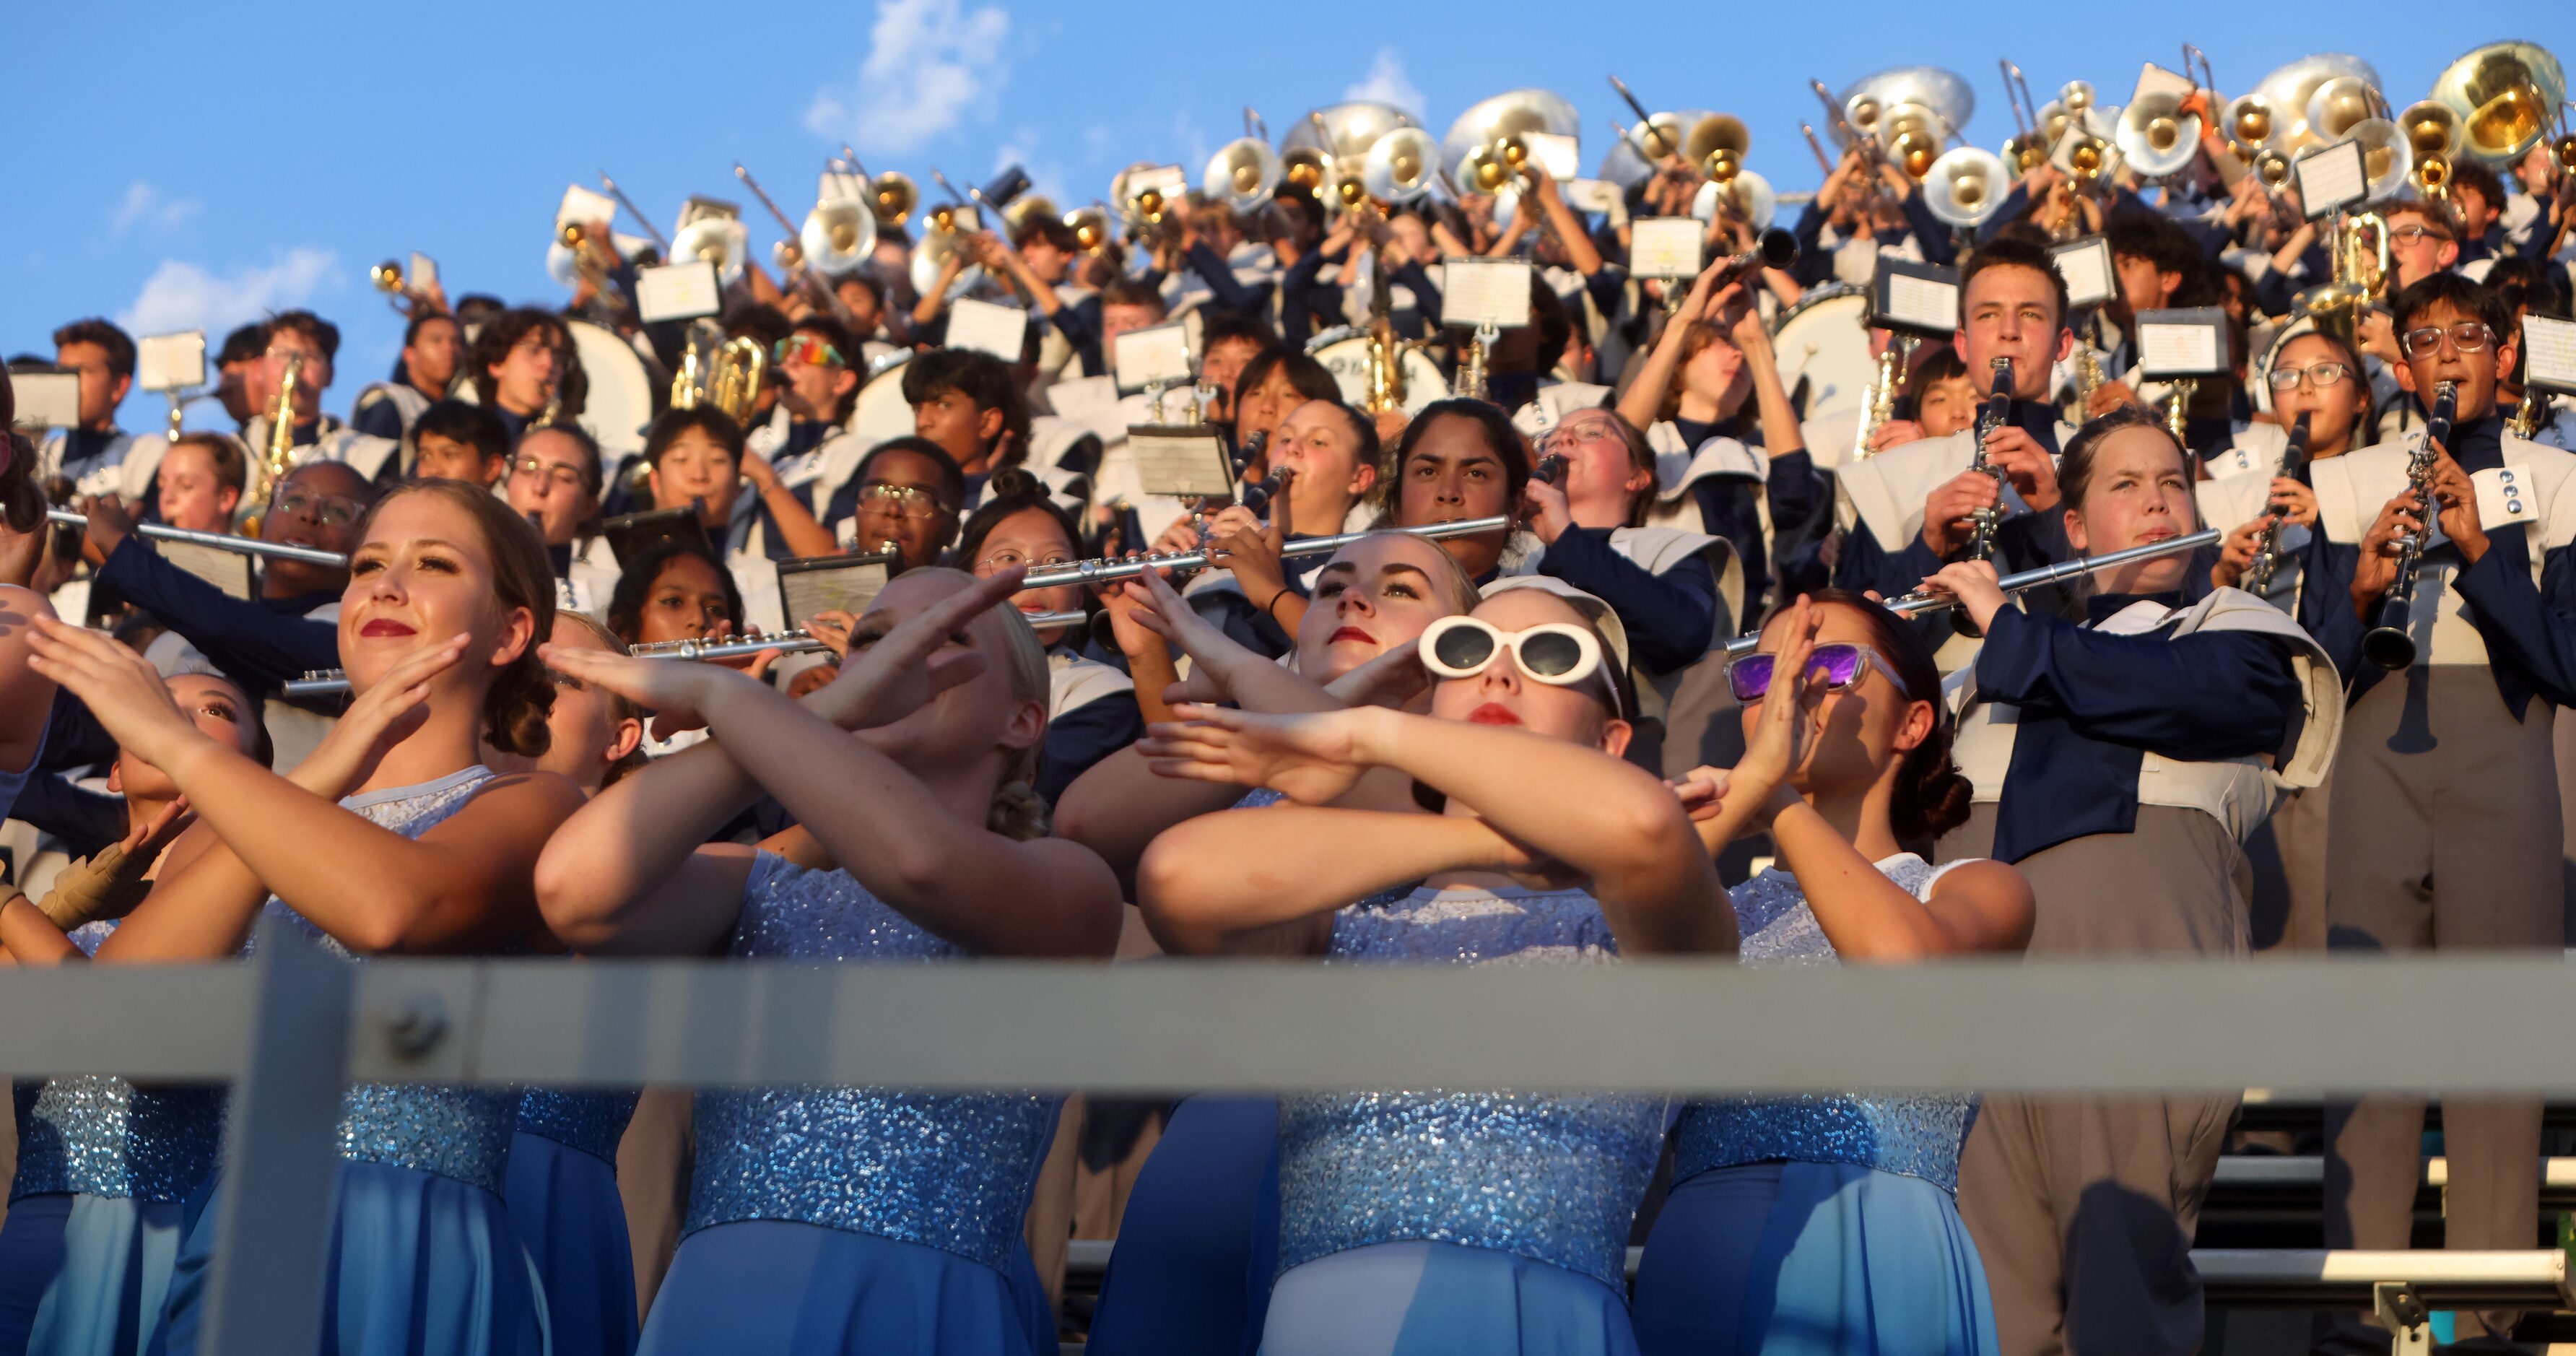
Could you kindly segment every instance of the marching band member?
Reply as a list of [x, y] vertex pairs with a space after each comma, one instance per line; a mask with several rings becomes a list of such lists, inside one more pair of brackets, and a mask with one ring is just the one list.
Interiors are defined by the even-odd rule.
[[[553, 1356], [629, 1356], [640, 1330], [629, 1230], [615, 1171], [618, 1145], [638, 1102], [637, 1089], [577, 1090], [531, 1087], [518, 1097], [504, 1197], [541, 1283]], [[642, 767], [643, 712], [625, 698], [557, 671], [545, 752], [531, 758], [486, 745], [485, 762], [500, 772], [551, 772], [570, 781], [587, 797]], [[600, 622], [578, 613], [557, 612], [551, 637], [554, 646], [623, 655], [627, 647]]]
[[[19, 1156], [5, 1224], [0, 1224], [0, 1351], [67, 1356], [121, 1356], [141, 1350], [159, 1325], [170, 1279], [168, 1259], [185, 1227], [185, 1205], [213, 1171], [224, 1119], [224, 1089], [218, 1085], [153, 1085], [140, 1088], [112, 1076], [75, 1076], [18, 1085], [17, 1104]], [[41, 905], [19, 897], [0, 905], [0, 955], [22, 967], [81, 963], [146, 893], [167, 843], [192, 821], [186, 803], [168, 775], [128, 750], [117, 750], [108, 787], [123, 798], [123, 838], [88, 861], [66, 869]], [[268, 750], [254, 700], [221, 675], [190, 673], [165, 679], [169, 697], [200, 731], [265, 766]]]
[[1608, 409], [1575, 411], [1549, 432], [1538, 451], [1563, 462], [1558, 481], [1524, 480], [1519, 507], [1543, 549], [1534, 569], [1605, 600], [1619, 615], [1642, 673], [1663, 676], [1698, 661], [1733, 631], [1744, 602], [1742, 571], [1728, 540], [1705, 534], [1644, 525], [1656, 488], [1654, 457], [1633, 428]]
[[1032, 322], [1042, 331], [1038, 368], [1042, 385], [1075, 359], [1083, 376], [1099, 376], [1107, 370], [1100, 342], [1100, 294], [1071, 285], [1072, 266], [1082, 256], [1079, 238], [1059, 217], [1030, 215], [1014, 228], [1008, 243], [988, 233], [977, 236], [977, 259], [1006, 276], [1029, 301]]
[[[2433, 521], [2418, 513], [2408, 464], [2425, 432], [2351, 452], [2315, 467], [2318, 520], [2299, 620], [2348, 662], [2351, 714], [2330, 808], [2326, 910], [2330, 948], [2394, 952], [2424, 949], [2553, 951], [2562, 945], [2562, 854], [2551, 708], [2576, 704], [2576, 668], [2567, 634], [2576, 504], [2564, 491], [2576, 459], [2507, 433], [2493, 395], [2518, 346], [2497, 294], [2454, 274], [2434, 272], [2397, 294], [2392, 307], [2406, 358], [2396, 377], [2417, 400], [2434, 404], [2436, 383], [2451, 384], [2457, 402], [2451, 435], [2432, 452]], [[2525, 1162], [2540, 1152], [2537, 1100], [2445, 1098], [2443, 1127], [2451, 1171], [2444, 1243], [2451, 1248], [2525, 1247], [2538, 1224], [2535, 1184]], [[2424, 1101], [2377, 1097], [2328, 1107], [2325, 1236], [2329, 1247], [2406, 1247]], [[2397, 569], [2388, 544], [2402, 533], [2424, 540], [2408, 633], [2416, 644], [2402, 681], [2360, 658], [2360, 646]], [[2318, 1350], [2370, 1350], [2371, 1333], [2344, 1318]], [[2460, 1335], [2508, 1333], [2512, 1313], [2459, 1314]]]
[[1243, 433], [1237, 426], [1234, 396], [1240, 377], [1254, 358], [1277, 344], [1266, 323], [1258, 317], [1229, 312], [1215, 312], [1202, 317], [1198, 339], [1200, 358], [1196, 384], [1213, 389], [1215, 394], [1207, 413], [1208, 420], [1226, 428], [1238, 448], [1242, 445]]
[[2066, 323], [2066, 287], [2045, 247], [2001, 238], [1979, 249], [1961, 273], [1960, 328], [1954, 343], [1984, 395], [1991, 387], [1990, 367], [1998, 358], [2011, 361], [2011, 402], [2003, 424], [1986, 443], [1986, 454], [2002, 479], [1971, 470], [1977, 451], [1974, 428], [1937, 440], [1922, 437], [1919, 423], [1891, 419], [1874, 441], [1878, 454], [1837, 468], [1836, 519], [1844, 534], [1834, 572], [1835, 586], [1895, 598], [1950, 559], [1967, 543], [1966, 524], [1974, 511], [1991, 505], [2017, 517], [2004, 524], [2027, 534], [2014, 554], [2062, 559], [2062, 538], [2049, 521], [2060, 500], [2054, 459], [2074, 431], [2046, 401], [2054, 365], [2070, 353], [2075, 340]]
[[[656, 418], [647, 435], [642, 458], [650, 469], [645, 483], [657, 508], [698, 507], [699, 521], [754, 609], [750, 620], [765, 630], [783, 629], [787, 623], [777, 612], [775, 565], [759, 544], [761, 519], [753, 512], [755, 506], [770, 515], [795, 556], [832, 555], [834, 539], [767, 462], [748, 456], [740, 427], [714, 406], [669, 410]], [[739, 493], [746, 480], [756, 488], [749, 500]]]
[[969, 350], [937, 349], [913, 359], [903, 367], [903, 394], [914, 410], [915, 434], [941, 446], [967, 478], [960, 511], [970, 509], [981, 499], [984, 484], [995, 470], [1024, 462], [1030, 445], [1028, 409], [1009, 366], [991, 355]]
[[[556, 932], [583, 952], [929, 962], [979, 954], [1100, 957], [1113, 947], [1121, 908], [1115, 878], [1088, 850], [1046, 835], [1045, 808], [1028, 785], [1045, 733], [1047, 668], [1034, 634], [1004, 602], [1022, 576], [1016, 569], [981, 580], [950, 571], [920, 571], [891, 582], [859, 624], [852, 662], [805, 705], [716, 665], [650, 662], [553, 646], [545, 655], [559, 670], [656, 711], [702, 719], [714, 738], [608, 788], [558, 834], [539, 870], [539, 894]], [[701, 1092], [696, 1100], [696, 1161], [688, 1230], [645, 1326], [642, 1352], [1031, 1352], [1053, 1337], [1022, 1254], [1018, 1233], [1057, 1099], [1033, 1094], [922, 1095], [883, 1089], [814, 1087]], [[698, 845], [766, 788], [838, 868], [817, 869], [776, 854], [787, 843]]]
[[465, 361], [480, 404], [500, 417], [513, 444], [555, 398], [579, 366], [569, 333], [559, 317], [543, 311], [524, 308], [508, 311], [485, 323], [475, 336]]
[[[1181, 1100], [1134, 1183], [1089, 1334], [1101, 1356], [1236, 1349], [1260, 1330], [1276, 1256], [1278, 1107], [1274, 1097], [1208, 1095]], [[1139, 694], [1159, 707], [1176, 649], [1192, 659], [1192, 690], [1258, 712], [1317, 711], [1350, 704], [1415, 706], [1409, 651], [1426, 626], [1474, 606], [1475, 586], [1436, 543], [1398, 533], [1372, 533], [1340, 551], [1322, 569], [1286, 669], [1216, 632], [1155, 577], [1127, 586], [1126, 608], [1112, 607], [1119, 637], [1145, 687]], [[1278, 793], [1156, 777], [1140, 749], [1128, 748], [1103, 761], [1064, 798], [1063, 832], [1100, 852], [1125, 881], [1157, 834], [1196, 815], [1277, 802]]]
[[[772, 347], [778, 394], [776, 415], [746, 434], [746, 473], [756, 476], [748, 462], [765, 461], [777, 483], [801, 502], [827, 531], [835, 525], [826, 515], [836, 484], [830, 479], [836, 467], [845, 473], [865, 447], [865, 440], [847, 435], [846, 428], [861, 381], [846, 355], [853, 346], [846, 329], [826, 316], [808, 316]], [[762, 551], [774, 561], [815, 552], [799, 548], [769, 505], [765, 491], [756, 508], [752, 532]]]
[[597, 533], [603, 457], [597, 443], [578, 424], [567, 421], [536, 426], [519, 439], [500, 490], [512, 510], [535, 525], [545, 545], [558, 588], [558, 609], [601, 618], [619, 572], [607, 541]]
[[5, 818], [30, 776], [36, 774], [56, 693], [53, 681], [29, 665], [28, 637], [33, 619], [53, 613], [43, 594], [30, 588], [45, 543], [47, 503], [38, 483], [33, 445], [10, 426], [14, 415], [14, 391], [4, 371], [0, 373], [0, 620], [0, 729], [0, 818]]
[[123, 486], [122, 463], [139, 451], [142, 440], [118, 428], [115, 413], [132, 386], [138, 357], [135, 342], [124, 330], [104, 319], [92, 318], [73, 322], [54, 331], [55, 368], [78, 375], [77, 426], [50, 433], [39, 450], [40, 476], [65, 475], [90, 494]]
[[[1615, 676], [1625, 665], [1613, 612], [1571, 589], [1536, 584], [1501, 591], [1423, 637], [1420, 662], [1436, 677], [1429, 716], [1366, 708], [1284, 717], [1190, 705], [1142, 746], [1160, 773], [1278, 791], [1299, 803], [1203, 815], [1163, 833], [1139, 868], [1140, 904], [1165, 947], [1186, 954], [1269, 954], [1380, 962], [1601, 963], [1623, 954], [1732, 953], [1737, 931], [1710, 859], [1668, 787], [1619, 759], [1629, 735]], [[1659, 1097], [1404, 1092], [1284, 1098], [1280, 1110], [1280, 1265], [1260, 1343], [1269, 1355], [1532, 1350], [1605, 1353], [1633, 1350], [1621, 1266], [1633, 1215], [1660, 1153], [1665, 1105]], [[1325, 806], [1379, 766], [1416, 780], [1447, 808], [1427, 815], [1399, 793], [1400, 809]], [[1420, 880], [1420, 889], [1379, 909], [1346, 908], [1350, 901]]]
[[1338, 399], [1318, 398], [1299, 405], [1282, 421], [1267, 447], [1270, 470], [1287, 478], [1270, 502], [1268, 520], [1238, 502], [1216, 512], [1200, 530], [1187, 519], [1174, 523], [1154, 545], [1158, 554], [1212, 547], [1225, 551], [1222, 567], [1191, 582], [1184, 595], [1237, 643], [1274, 657], [1290, 649], [1322, 565], [1291, 564], [1280, 553], [1289, 540], [1344, 531], [1377, 484], [1381, 451], [1373, 422]]
[[2474, 281], [2487, 282], [2485, 265], [2500, 257], [2504, 242], [2500, 208], [2506, 198], [2501, 178], [2488, 164], [2463, 156], [2453, 168], [2446, 195], [2460, 227], [2458, 267]]
[[[1084, 655], [1085, 628], [1061, 626], [1037, 632], [1046, 652], [1050, 676], [1048, 730], [1033, 786], [1051, 807], [1073, 781], [1105, 757], [1136, 742], [1145, 732], [1132, 680], [1116, 667]], [[1078, 535], [1069, 516], [1029, 478], [1008, 472], [996, 479], [1018, 481], [992, 497], [964, 524], [953, 554], [960, 565], [981, 579], [1015, 569], [1042, 570], [1078, 560]], [[1010, 601], [1024, 613], [1081, 611], [1083, 591], [1079, 584], [1021, 590]]]
[[[1255, 439], [1272, 440], [1286, 417], [1310, 400], [1341, 401], [1341, 393], [1328, 368], [1302, 351], [1281, 347], [1264, 349], [1247, 360], [1235, 380], [1230, 406], [1234, 412], [1235, 445], [1240, 451], [1252, 448]], [[1244, 467], [1246, 479], [1257, 480], [1268, 472], [1266, 450], [1260, 459]]]
[[2078, 415], [2088, 419], [2120, 405], [2150, 405], [2156, 402], [2137, 375], [2141, 356], [2137, 341], [2136, 318], [2140, 312], [2167, 309], [2190, 277], [2206, 266], [2198, 244], [2167, 218], [2150, 210], [2115, 213], [2104, 234], [2113, 262], [2115, 289], [2112, 297], [2092, 312], [2088, 333], [2078, 339], [2095, 349], [2106, 379]]
[[[1526, 439], [1497, 406], [1481, 401], [1457, 398], [1432, 403], [1411, 416], [1391, 457], [1391, 481], [1376, 489], [1384, 526], [1411, 527], [1505, 515], [1520, 503], [1532, 466]], [[1442, 544], [1481, 587], [1506, 573], [1519, 573], [1536, 543], [1508, 530], [1442, 539]]]
[[432, 405], [445, 399], [463, 366], [466, 346], [462, 328], [454, 317], [442, 311], [423, 308], [411, 317], [406, 325], [394, 380], [371, 383], [360, 391], [352, 404], [351, 427], [363, 434], [398, 441], [410, 435], [414, 422]]
[[[551, 773], [497, 775], [479, 760], [482, 740], [523, 755], [544, 750], [552, 690], [532, 645], [552, 622], [552, 594], [536, 535], [489, 493], [443, 480], [397, 488], [367, 515], [337, 631], [357, 700], [323, 746], [289, 778], [266, 771], [188, 721], [146, 664], [105, 637], [54, 624], [36, 637], [40, 666], [82, 699], [121, 745], [171, 776], [201, 820], [174, 848], [154, 890], [98, 949], [100, 962], [210, 961], [237, 955], [262, 913], [273, 913], [339, 955], [492, 954], [544, 939], [531, 881], [540, 847], [580, 802], [577, 789]], [[346, 1096], [321, 1349], [344, 1352], [533, 1352], [545, 1349], [541, 1304], [501, 1197], [515, 1095], [503, 1087], [359, 1086]], [[223, 1212], [210, 1204], [180, 1243], [165, 1333], [174, 1354], [196, 1349], [214, 1224]]]
[[293, 353], [302, 363], [292, 395], [290, 442], [296, 448], [316, 447], [341, 430], [341, 422], [323, 412], [320, 401], [333, 379], [333, 366], [340, 341], [339, 328], [309, 311], [293, 310], [272, 317], [260, 328], [258, 361], [245, 367], [245, 394], [253, 411], [242, 433], [246, 443], [255, 449], [269, 446], [270, 422], [284, 376], [286, 356]]
[[917, 436], [881, 442], [861, 459], [844, 494], [849, 502], [852, 549], [864, 552], [892, 551], [898, 557], [889, 570], [893, 575], [935, 564], [958, 534], [967, 488], [966, 474], [939, 444]]
[[[1691, 1104], [1676, 1130], [1674, 1187], [1657, 1216], [1637, 1276], [1636, 1317], [1640, 1348], [1651, 1356], [1684, 1353], [1863, 1350], [1884, 1355], [1968, 1356], [1997, 1350], [1984, 1269], [1955, 1205], [1959, 1156], [1975, 1106], [1971, 1094], [1920, 1097], [1725, 1098]], [[1713, 854], [1747, 831], [1769, 834], [1783, 861], [1730, 892], [1748, 963], [1901, 963], [1957, 953], [2019, 951], [2032, 929], [2031, 887], [2008, 865], [1958, 860], [1935, 869], [1905, 845], [1928, 843], [1966, 818], [1970, 786], [1951, 761], [1937, 669], [1919, 634], [1875, 602], [1831, 592], [1803, 598], [1764, 626], [1766, 651], [1729, 662], [1748, 751], [1730, 771], [1702, 769], [1679, 785]]]
[[411, 466], [401, 469], [392, 458], [379, 476], [402, 469], [412, 478], [439, 478], [463, 481], [489, 489], [498, 484], [507, 468], [513, 437], [501, 418], [489, 407], [451, 399], [429, 406], [411, 423]]
[[197, 432], [185, 434], [170, 444], [155, 472], [153, 510], [159, 521], [184, 530], [225, 533], [232, 531], [236, 510], [248, 484], [248, 456], [239, 441], [226, 433]]
[[[2341, 707], [2328, 654], [2278, 610], [2227, 588], [2183, 604], [2192, 560], [2181, 553], [2127, 564], [2097, 577], [2086, 626], [2010, 607], [1990, 563], [1956, 562], [1923, 582], [1927, 590], [1955, 598], [1986, 638], [1962, 683], [1956, 757], [1976, 788], [1970, 819], [1939, 842], [1941, 860], [1987, 856], [2020, 868], [2038, 902], [2032, 955], [2179, 953], [2238, 956], [2247, 948], [2249, 867], [2240, 845], [2272, 809], [2272, 780], [2313, 786], [2331, 759]], [[2187, 1250], [2237, 1099], [2230, 1096], [2113, 1102], [1987, 1097], [1961, 1159], [1959, 1201], [1990, 1279], [2003, 1353], [2111, 1346], [2124, 1350], [2193, 1352], [2201, 1339], [2200, 1290]], [[2188, 457], [2150, 413], [2130, 407], [2095, 419], [2068, 444], [2059, 472], [2066, 538], [2077, 554], [2114, 551], [2190, 533], [2196, 526]]]
[[742, 632], [744, 607], [741, 593], [732, 575], [693, 541], [675, 537], [656, 542], [636, 555], [618, 577], [605, 605], [605, 621], [612, 633], [627, 646], [725, 638]]

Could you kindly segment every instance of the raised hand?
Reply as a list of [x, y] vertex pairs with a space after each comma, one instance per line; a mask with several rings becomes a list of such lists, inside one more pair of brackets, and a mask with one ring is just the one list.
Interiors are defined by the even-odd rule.
[[406, 655], [354, 701], [311, 755], [294, 770], [290, 780], [334, 801], [356, 789], [385, 751], [419, 728], [427, 714], [427, 702], [433, 679], [458, 664], [471, 638], [460, 634], [441, 644], [425, 647]]
[[208, 740], [175, 702], [160, 674], [141, 655], [106, 636], [50, 616], [36, 616], [30, 637], [29, 667], [79, 698], [120, 746], [158, 768], [172, 770], [176, 757], [194, 741]]
[[992, 607], [1005, 605], [1018, 590], [1028, 570], [1016, 566], [988, 576], [924, 609], [870, 644], [854, 647], [837, 680], [807, 700], [810, 707], [847, 730], [890, 723], [925, 705], [942, 692], [982, 673], [986, 662], [981, 653], [961, 646], [942, 654], [973, 620]]
[[1353, 710], [1297, 715], [1265, 715], [1194, 703], [1178, 709], [1181, 721], [1153, 724], [1139, 747], [1153, 771], [1164, 776], [1272, 789], [1303, 804], [1324, 804], [1347, 792], [1371, 765], [1364, 751], [1366, 718], [1380, 713]]

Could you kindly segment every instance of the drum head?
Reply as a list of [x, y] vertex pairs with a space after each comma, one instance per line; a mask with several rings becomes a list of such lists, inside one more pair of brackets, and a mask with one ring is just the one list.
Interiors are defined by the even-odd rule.
[[869, 377], [862, 386], [855, 401], [848, 428], [870, 446], [895, 438], [912, 435], [916, 428], [913, 411], [903, 393], [903, 374], [910, 355], [906, 354]]
[[[1368, 376], [1368, 340], [1364, 334], [1324, 344], [1311, 350], [1313, 356], [1331, 372], [1346, 402], [1354, 408], [1364, 408]], [[1408, 416], [1435, 402], [1449, 397], [1452, 393], [1436, 362], [1420, 349], [1407, 350], [1401, 363], [1407, 391], [1403, 409]]]
[[641, 358], [629, 344], [608, 330], [583, 320], [565, 321], [588, 382], [580, 424], [598, 443], [607, 461], [613, 465], [620, 457], [641, 451], [646, 429], [653, 417], [652, 389]]
[[1802, 416], [1808, 420], [1859, 409], [1876, 374], [1867, 325], [1867, 289], [1844, 285], [1814, 291], [1783, 316], [1772, 337], [1782, 383], [1794, 399], [1802, 379], [1806, 386]]

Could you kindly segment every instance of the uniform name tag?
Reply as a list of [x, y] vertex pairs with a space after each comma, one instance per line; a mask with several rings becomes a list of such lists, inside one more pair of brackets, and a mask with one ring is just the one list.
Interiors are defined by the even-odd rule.
[[2471, 477], [2476, 487], [2480, 526], [2489, 529], [2508, 524], [2533, 522], [2538, 518], [2535, 487], [2527, 465], [2508, 465], [2476, 472]]

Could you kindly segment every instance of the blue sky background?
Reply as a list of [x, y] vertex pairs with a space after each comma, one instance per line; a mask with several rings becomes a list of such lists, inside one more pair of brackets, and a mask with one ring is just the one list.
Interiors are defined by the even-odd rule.
[[[19, 200], [0, 252], [0, 353], [50, 352], [49, 330], [76, 315], [108, 314], [141, 333], [203, 326], [210, 338], [273, 307], [313, 305], [345, 331], [334, 410], [393, 361], [401, 323], [365, 281], [369, 264], [416, 249], [438, 259], [448, 289], [558, 305], [541, 260], [562, 188], [608, 171], [666, 229], [689, 192], [743, 201], [760, 251], [778, 236], [730, 173], [741, 158], [793, 215], [809, 204], [815, 172], [846, 138], [875, 170], [941, 168], [962, 185], [1016, 159], [1061, 204], [1104, 197], [1111, 174], [1138, 158], [1200, 166], [1254, 105], [1277, 132], [1308, 108], [1364, 94], [1411, 106], [1436, 135], [1473, 100], [1524, 84], [1556, 89], [1582, 110], [1587, 173], [1609, 146], [1609, 118], [1626, 115], [1603, 76], [1615, 71], [1652, 107], [1710, 107], [1742, 115], [1754, 134], [1750, 163], [1782, 190], [1811, 189], [1822, 177], [1796, 129], [1820, 115], [1807, 78], [1836, 87], [1885, 66], [1928, 62], [1968, 76], [1979, 100], [1967, 135], [1991, 150], [2012, 131], [1995, 58], [2017, 60], [2041, 100], [2079, 76], [2123, 103], [2143, 60], [2176, 66], [2185, 38], [2210, 48], [2221, 90], [2241, 93], [2275, 65], [2322, 48], [2355, 50], [2376, 64], [2398, 104], [2423, 96], [2442, 64], [2476, 44], [2508, 36], [2540, 41], [2576, 63], [2576, 7], [2537, 0], [2463, 6], [2131, 4], [2090, 9], [2027, 3], [1978, 4], [1979, 23], [1921, 21], [1955, 7], [1916, 3], [1624, 6], [1597, 4], [1396, 5], [1318, 0], [1291, 7], [1126, 3], [1032, 5], [1024, 0], [850, 0], [830, 6], [561, 5], [463, 0], [451, 4], [23, 5], [11, 17], [8, 48], [21, 116], [4, 180]], [[2405, 22], [2425, 12], [2476, 16], [2435, 36]], [[158, 423], [158, 401], [136, 397], [124, 412], [128, 428]], [[1640, 19], [1675, 25], [1669, 37], [1640, 31]]]

